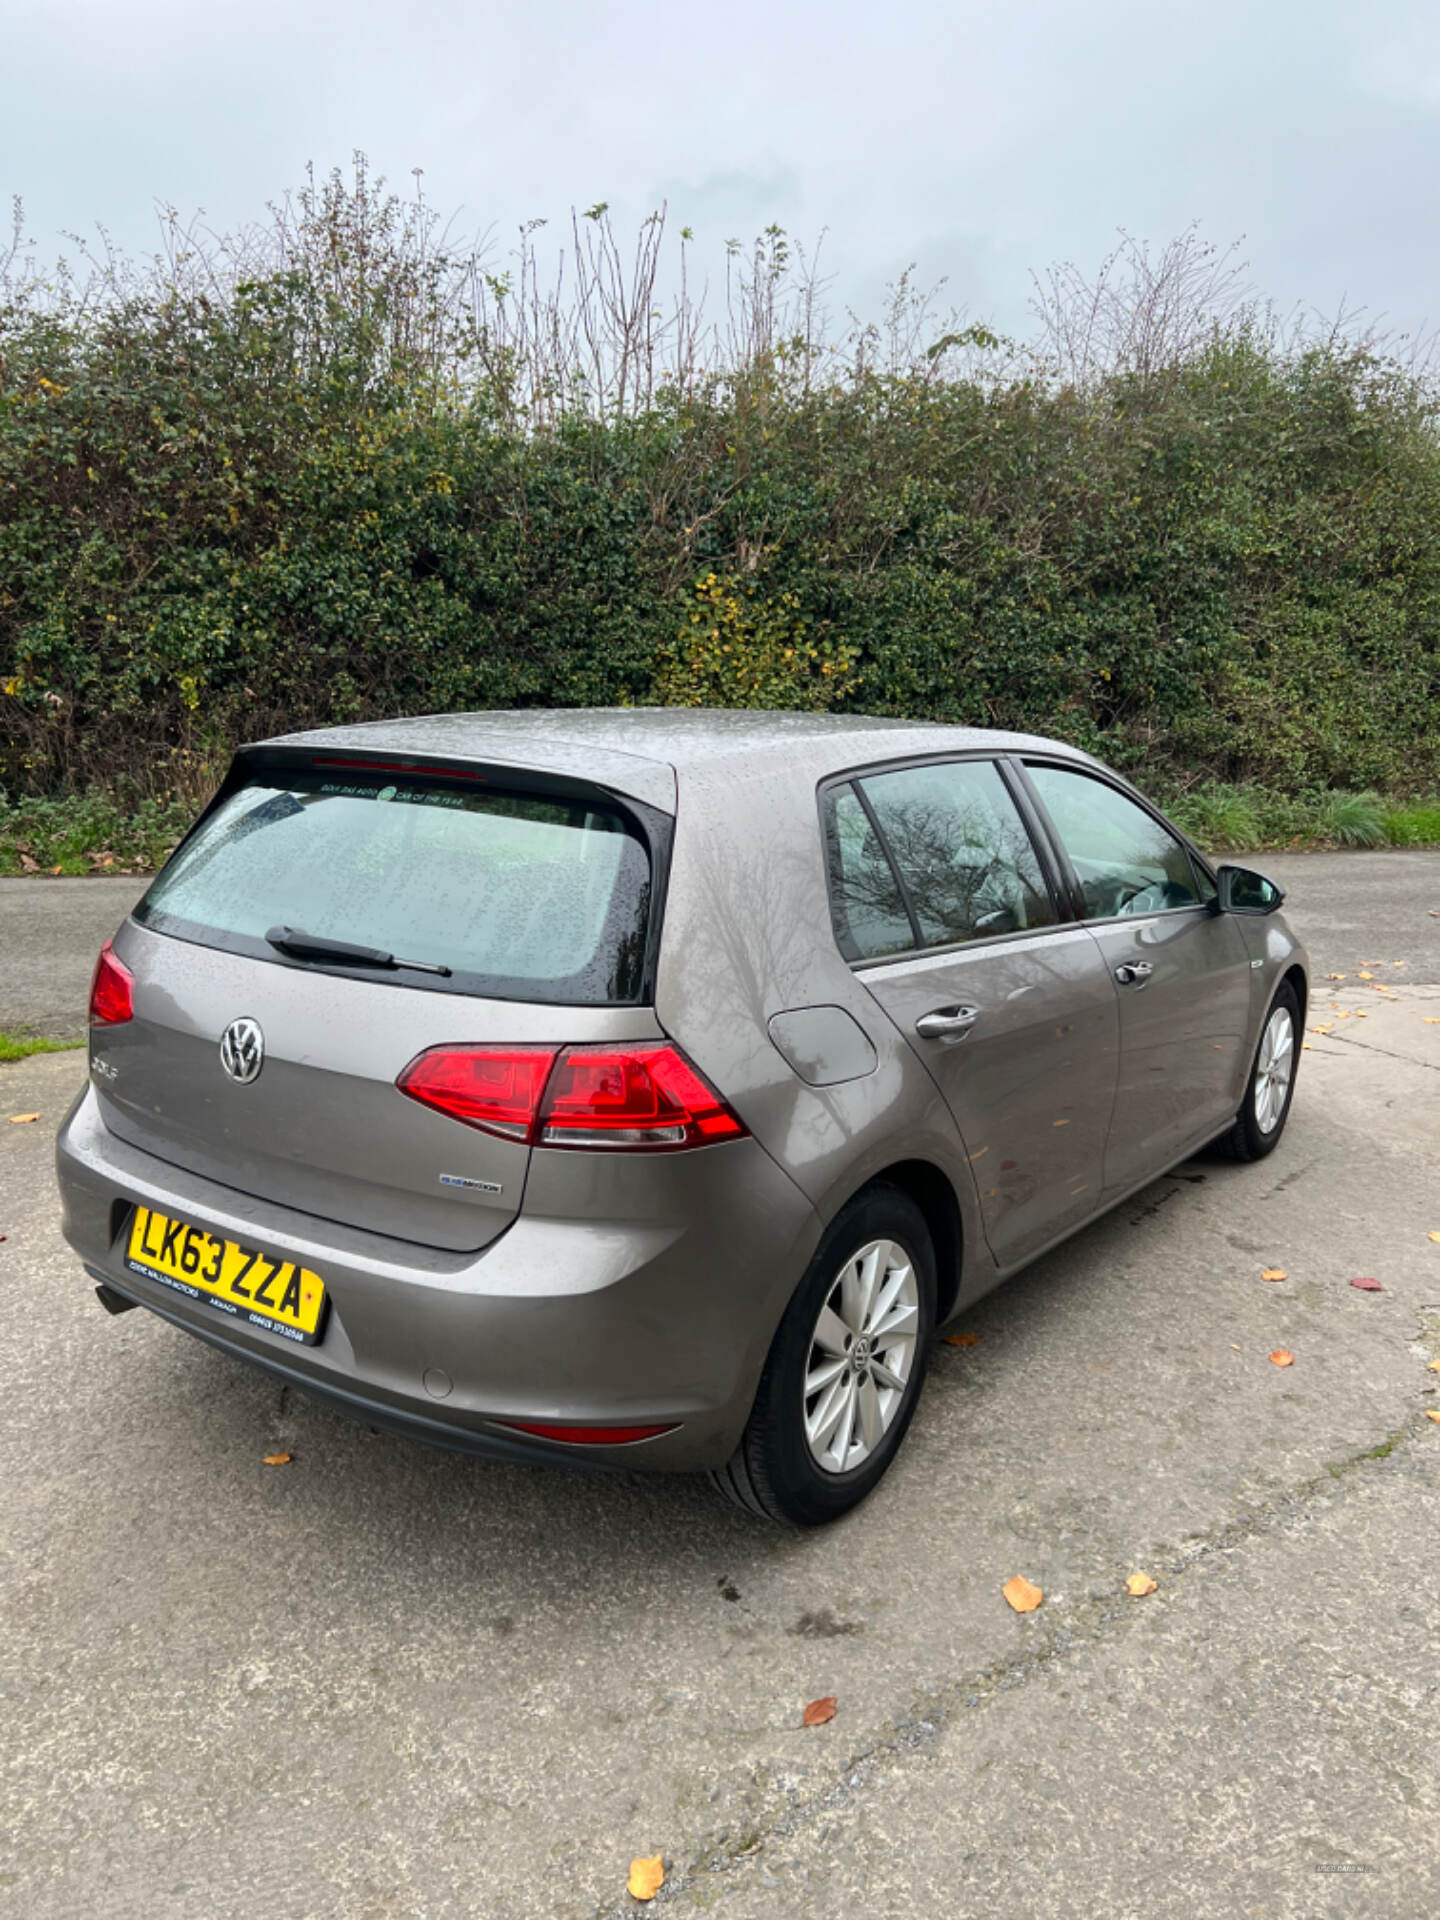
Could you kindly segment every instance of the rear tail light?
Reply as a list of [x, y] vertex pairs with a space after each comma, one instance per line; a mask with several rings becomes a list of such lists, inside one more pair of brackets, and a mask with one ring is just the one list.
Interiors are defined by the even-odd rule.
[[512, 1048], [454, 1046], [431, 1049], [409, 1064], [396, 1083], [404, 1094], [480, 1129], [529, 1144], [575, 1148], [675, 1150], [743, 1137], [747, 1130], [716, 1092], [673, 1046], [663, 1042], [624, 1045]]
[[125, 1023], [133, 1019], [133, 976], [113, 954], [111, 941], [107, 941], [101, 949], [92, 979], [89, 1007], [89, 1025], [94, 1026], [107, 1026]]
[[403, 1093], [484, 1131], [520, 1141], [531, 1141], [540, 1098], [556, 1058], [555, 1048], [440, 1047], [421, 1054], [400, 1074], [397, 1085]]

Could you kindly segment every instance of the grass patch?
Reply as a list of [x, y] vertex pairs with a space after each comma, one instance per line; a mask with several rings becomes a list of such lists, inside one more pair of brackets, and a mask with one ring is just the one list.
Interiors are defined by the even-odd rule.
[[147, 800], [128, 808], [103, 792], [46, 799], [11, 797], [0, 791], [0, 874], [139, 874], [156, 870], [193, 819], [195, 810], [181, 803]]
[[1175, 821], [1201, 846], [1220, 853], [1289, 848], [1300, 849], [1440, 846], [1440, 796], [1396, 801], [1371, 792], [1311, 790], [1288, 794], [1259, 787], [1208, 782], [1180, 791], [1162, 791], [1156, 795]]
[[38, 1054], [72, 1050], [86, 1045], [84, 1039], [62, 1040], [0, 1029], [0, 1063], [16, 1061]]

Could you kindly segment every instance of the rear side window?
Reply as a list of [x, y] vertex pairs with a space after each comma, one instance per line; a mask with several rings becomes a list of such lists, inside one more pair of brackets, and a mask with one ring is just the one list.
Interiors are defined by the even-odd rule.
[[841, 950], [852, 960], [872, 959], [897, 952], [956, 944], [1055, 924], [1055, 909], [1027, 829], [995, 764], [987, 761], [958, 761], [904, 768], [872, 775], [830, 790], [825, 797], [833, 916]]
[[850, 959], [875, 958], [909, 948], [914, 944], [913, 928], [894, 871], [853, 788], [847, 786], [832, 791], [828, 797], [829, 862], [832, 911], [841, 950]]
[[380, 770], [337, 780], [316, 767], [258, 770], [249, 783], [228, 796], [164, 870], [135, 912], [139, 920], [161, 931], [278, 960], [265, 935], [279, 925], [450, 970], [449, 977], [405, 970], [381, 976], [402, 983], [505, 998], [576, 1004], [634, 1002], [642, 991], [651, 879], [648, 845], [626, 812], [604, 797], [573, 799], [491, 789], [461, 790], [458, 784]]
[[989, 761], [970, 761], [905, 768], [867, 778], [860, 783], [903, 881], [918, 927], [919, 944], [929, 947], [1053, 925], [1055, 913], [1031, 839], [997, 768]]

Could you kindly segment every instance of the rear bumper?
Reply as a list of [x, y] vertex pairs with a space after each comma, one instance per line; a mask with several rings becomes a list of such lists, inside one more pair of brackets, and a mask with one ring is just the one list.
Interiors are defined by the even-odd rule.
[[[503, 1459], [684, 1471], [723, 1464], [739, 1440], [776, 1323], [820, 1236], [820, 1222], [808, 1200], [756, 1142], [749, 1139], [662, 1158], [565, 1155], [565, 1192], [574, 1193], [577, 1160], [597, 1162], [584, 1218], [545, 1218], [546, 1156], [537, 1151], [524, 1209], [504, 1235], [479, 1252], [460, 1254], [402, 1243], [265, 1202], [187, 1172], [122, 1141], [106, 1128], [88, 1088], [61, 1128], [57, 1150], [65, 1235], [92, 1277], [226, 1352], [261, 1366], [368, 1422], [462, 1450]], [[324, 1277], [333, 1303], [319, 1344], [304, 1348], [218, 1313], [128, 1269], [124, 1249], [131, 1209], [138, 1203], [180, 1216], [209, 1232], [300, 1261]], [[518, 1434], [499, 1423], [509, 1420], [585, 1425], [676, 1424], [673, 1432], [621, 1446], [569, 1445]]]

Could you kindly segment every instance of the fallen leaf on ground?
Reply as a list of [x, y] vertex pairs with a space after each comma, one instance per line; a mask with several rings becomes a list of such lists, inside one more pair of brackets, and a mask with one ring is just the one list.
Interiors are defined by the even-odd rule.
[[1350, 1286], [1355, 1289], [1370, 1292], [1378, 1292], [1384, 1290], [1380, 1282], [1372, 1277], [1360, 1277], [1351, 1280]]
[[1237, 1343], [1231, 1343], [1232, 1350], [1239, 1352], [1243, 1351]]
[[1399, 960], [1390, 963], [1393, 967], [1402, 968], [1409, 964], [1404, 960]]
[[62, 872], [62, 867], [58, 864], [51, 868], [50, 872], [52, 876], [59, 876]]
[[963, 1348], [979, 1343], [980, 1333], [968, 1332], [941, 1336], [945, 1344]]
[[1426, 1417], [1433, 1422], [1440, 1424], [1440, 1412], [1432, 1410], [1427, 1410]]
[[1348, 977], [1345, 973], [1329, 973], [1326, 977], [1331, 980], [1342, 980]]
[[635, 1858], [631, 1863], [627, 1889], [631, 1896], [642, 1901], [648, 1901], [654, 1898], [664, 1882], [663, 1860], [661, 1856]]
[[1016, 1613], [1029, 1613], [1038, 1608], [1043, 1599], [1043, 1591], [1021, 1576], [1017, 1575], [1005, 1583], [1002, 1589], [1003, 1596]]
[[1362, 971], [1357, 974], [1357, 978], [1368, 980], [1372, 979], [1374, 977], [1368, 972]]
[[1313, 1049], [1313, 1048], [1310, 1042], [1302, 1042], [1302, 1050], [1308, 1051]]
[[1276, 1267], [1262, 1270], [1261, 1278], [1265, 1281], [1283, 1281], [1288, 1277], [1285, 1269]]
[[1440, 1230], [1429, 1231], [1428, 1238], [1433, 1242], [1440, 1243]]
[[1440, 1373], [1440, 1357], [1427, 1362], [1427, 1370], [1434, 1372]]
[[40, 1117], [39, 1112], [31, 1113], [15, 1114], [10, 1117], [12, 1124], [26, 1124], [38, 1121]]
[[1440, 1024], [1440, 1017], [1424, 1016], [1423, 1019], [1425, 1024]]
[[1355, 1017], [1363, 1019], [1369, 1017], [1363, 1010], [1356, 1010]]
[[805, 1706], [802, 1717], [804, 1726], [809, 1727], [819, 1726], [834, 1719], [837, 1709], [837, 1699], [833, 1696], [825, 1696], [812, 1701]]
[[1137, 1572], [1127, 1578], [1126, 1587], [1129, 1594], [1135, 1597], [1143, 1597], [1157, 1590], [1158, 1582], [1151, 1576], [1143, 1572]]
[[1287, 1350], [1282, 1349], [1271, 1352], [1268, 1356], [1272, 1364], [1282, 1368], [1291, 1366], [1294, 1362], [1294, 1354]]
[[291, 1463], [293, 1456], [290, 1452], [279, 1452], [268, 1454], [263, 1457], [263, 1463], [268, 1466], [281, 1466]]

